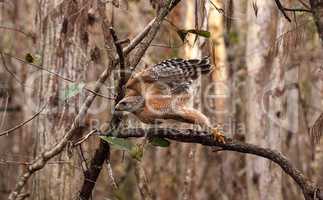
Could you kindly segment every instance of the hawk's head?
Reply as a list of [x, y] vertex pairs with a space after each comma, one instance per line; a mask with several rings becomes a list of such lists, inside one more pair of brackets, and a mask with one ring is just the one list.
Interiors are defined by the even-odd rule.
[[116, 111], [119, 111], [132, 112], [132, 113], [137, 111], [143, 108], [144, 106], [144, 102], [145, 102], [143, 97], [139, 96], [129, 96], [124, 98], [120, 101], [119, 101], [115, 108]]

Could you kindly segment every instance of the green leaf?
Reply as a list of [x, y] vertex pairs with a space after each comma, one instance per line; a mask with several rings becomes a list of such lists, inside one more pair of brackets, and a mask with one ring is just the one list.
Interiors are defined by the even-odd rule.
[[65, 100], [70, 98], [76, 95], [81, 92], [85, 85], [86, 84], [82, 82], [80, 83], [74, 83], [68, 86], [65, 90], [61, 91], [60, 98], [61, 100]]
[[139, 161], [142, 159], [143, 155], [143, 148], [130, 142], [131, 141], [121, 138], [119, 138], [111, 136], [99, 136], [100, 138], [109, 143], [112, 147], [120, 150], [127, 151], [130, 155], [133, 158]]
[[100, 136], [100, 138], [104, 140], [110, 144], [115, 148], [121, 150], [125, 150], [130, 152], [130, 151], [136, 146], [127, 140], [122, 138], [120, 138], [109, 136]]
[[155, 146], [164, 147], [168, 147], [170, 146], [170, 142], [167, 140], [163, 138], [155, 137], [153, 137], [150, 142], [150, 144], [154, 145]]
[[203, 30], [190, 29], [189, 31], [188, 29], [188, 33], [196, 34], [197, 35], [203, 37], [208, 38], [212, 35], [211, 34], [209, 31]]
[[184, 42], [188, 33], [195, 34], [195, 35], [203, 37], [208, 38], [212, 35], [211, 34], [209, 31], [203, 30], [191, 29], [187, 30], [179, 29], [181, 30], [177, 30], [177, 33], [181, 40]]

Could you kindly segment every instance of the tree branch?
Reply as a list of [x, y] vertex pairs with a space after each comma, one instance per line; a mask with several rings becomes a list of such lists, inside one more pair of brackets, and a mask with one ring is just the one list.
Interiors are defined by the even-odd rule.
[[275, 2], [278, 8], [282, 13], [285, 18], [290, 22], [291, 22], [291, 20], [287, 14], [286, 13], [284, 9], [284, 8], [279, 0], [275, 0]]
[[[105, 161], [110, 159], [110, 148], [108, 143], [104, 142], [100, 142], [100, 146], [96, 151], [94, 156], [91, 161], [89, 169], [85, 171], [84, 176], [84, 181], [81, 189], [79, 195], [81, 200], [82, 199], [89, 199], [91, 195], [97, 179], [101, 171], [103, 165]], [[104, 157], [100, 156], [102, 155], [107, 155]]]
[[121, 84], [125, 85], [125, 77], [124, 73], [125, 67], [124, 55], [123, 50], [115, 31], [112, 26], [111, 28], [110, 26], [110, 32], [112, 36], [114, 44], [116, 48], [116, 51], [118, 55], [120, 67], [120, 80]]
[[[251, 154], [266, 158], [274, 162], [280, 166], [282, 170], [292, 178], [297, 184], [301, 189], [306, 200], [317, 200], [315, 199], [323, 200], [323, 195], [320, 191], [318, 187], [315, 185], [308, 179], [296, 168], [293, 165], [286, 157], [276, 150], [272, 150], [268, 148], [263, 148], [256, 145], [241, 142], [229, 139], [227, 139], [225, 144], [217, 142], [213, 138], [210, 134], [206, 132], [189, 129], [185, 129], [179, 130], [166, 128], [151, 128], [149, 129], [130, 129], [120, 130], [117, 135], [114, 134], [113, 136], [121, 138], [125, 138], [136, 137], [134, 138], [144, 137], [147, 135], [150, 137], [159, 137], [174, 140], [179, 142], [194, 143], [202, 144], [202, 145], [214, 147], [221, 147], [221, 150], [235, 151], [236, 152]], [[108, 133], [108, 136], [112, 136], [112, 134]]]
[[286, 8], [281, 4], [280, 0], [274, 0], [276, 4], [276, 5], [278, 8], [282, 13], [286, 19], [290, 22], [291, 22], [291, 20], [289, 16], [288, 16], [286, 12], [307, 12], [312, 13], [312, 10], [305, 9], [301, 8]]
[[138, 46], [133, 54], [133, 55], [130, 61], [131, 65], [135, 67], [139, 62], [144, 55], [146, 51], [150, 45], [152, 41], [157, 33], [162, 22], [169, 13], [181, 0], [168, 0], [169, 4], [168, 4], [160, 10], [158, 15], [155, 20], [153, 24], [152, 24], [148, 34]]
[[[8, 53], [2, 52], [0, 50], [0, 54], [3, 59], [3, 62], [4, 62], [4, 55], [8, 57], [12, 58], [27, 65], [27, 66], [31, 66], [43, 71], [44, 71], [52, 75], [57, 77], [62, 80], [72, 83], [75, 83], [75, 81], [65, 77], [53, 71], [51, 71], [47, 69], [43, 66], [28, 62], [18, 57], [12, 55]], [[111, 97], [107, 97], [86, 87], [82, 88], [87, 91], [103, 98], [111, 100], [115, 98]], [[15, 76], [13, 73], [8, 71], [11, 75], [13, 75], [16, 80], [23, 86], [25, 85], [21, 83], [20, 82]], [[5, 64], [5, 63], [3, 63], [4, 65], [5, 68], [7, 68]]]
[[[91, 195], [97, 179], [100, 173], [105, 160], [110, 160], [110, 148], [108, 144], [101, 139], [99, 147], [96, 151], [94, 156], [91, 161], [90, 167], [86, 171], [84, 175], [84, 179], [83, 184], [80, 190], [79, 195], [80, 199], [89, 199]], [[116, 100], [116, 102], [120, 101], [124, 95], [124, 91], [123, 87], [126, 82], [125, 72], [124, 55], [121, 44], [118, 42], [118, 38], [114, 29], [111, 26], [109, 29], [117, 52], [120, 65], [120, 78], [119, 83], [117, 88], [118, 90], [118, 94]], [[119, 116], [113, 115], [112, 120], [110, 121], [114, 123], [114, 127], [118, 127], [121, 120]]]
[[45, 104], [40, 110], [28, 119], [27, 120], [22, 122], [14, 127], [1, 132], [0, 133], [0, 137], [6, 135], [8, 135], [12, 133], [16, 130], [22, 127], [34, 119], [46, 108], [47, 104]]

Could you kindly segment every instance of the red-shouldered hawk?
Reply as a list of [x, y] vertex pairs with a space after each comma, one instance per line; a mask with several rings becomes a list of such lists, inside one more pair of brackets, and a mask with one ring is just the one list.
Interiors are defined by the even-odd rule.
[[135, 114], [142, 122], [151, 124], [161, 119], [171, 119], [194, 124], [199, 124], [201, 127], [211, 131], [217, 141], [224, 142], [224, 136], [217, 127], [212, 128], [208, 118], [198, 110], [191, 108], [187, 105], [192, 95], [189, 91], [193, 81], [197, 79], [202, 74], [208, 74], [212, 69], [208, 58], [183, 60], [185, 59], [176, 58], [166, 60], [160, 63], [146, 68], [134, 74], [129, 80], [126, 85], [126, 92], [125, 96], [116, 106], [116, 111], [126, 111]]

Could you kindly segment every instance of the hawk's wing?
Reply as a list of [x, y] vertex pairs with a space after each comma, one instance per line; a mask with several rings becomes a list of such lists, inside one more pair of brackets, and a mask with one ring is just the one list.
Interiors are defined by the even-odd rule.
[[166, 87], [170, 88], [172, 92], [177, 94], [188, 90], [192, 82], [199, 77], [200, 74], [205, 74], [210, 72], [212, 68], [209, 62], [209, 58], [207, 57], [202, 59], [192, 59], [186, 60], [179, 58], [169, 59], [161, 62], [161, 63], [151, 66], [136, 74], [134, 76], [127, 84], [127, 87], [130, 88], [136, 83], [141, 82], [150, 84], [151, 83], [157, 83]]

